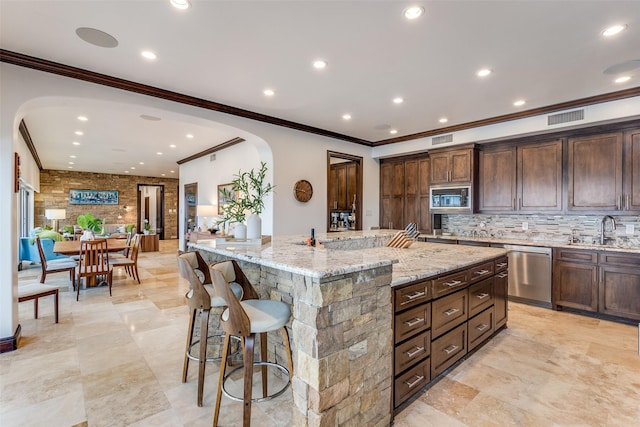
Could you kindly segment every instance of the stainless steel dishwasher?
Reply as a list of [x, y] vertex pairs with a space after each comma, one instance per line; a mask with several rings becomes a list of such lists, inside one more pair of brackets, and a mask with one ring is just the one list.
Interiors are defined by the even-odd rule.
[[512, 300], [547, 307], [551, 307], [552, 274], [552, 248], [503, 244], [492, 244], [492, 246], [505, 248], [509, 250], [508, 255], [509, 267], [508, 290], [509, 299]]

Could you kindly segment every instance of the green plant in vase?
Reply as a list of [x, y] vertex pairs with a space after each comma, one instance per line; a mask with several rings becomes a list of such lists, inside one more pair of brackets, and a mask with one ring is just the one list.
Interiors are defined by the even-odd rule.
[[91, 214], [86, 214], [77, 216], [77, 224], [85, 231], [80, 240], [91, 240], [95, 237], [95, 233], [101, 233], [103, 230], [104, 221], [100, 218], [96, 218]]

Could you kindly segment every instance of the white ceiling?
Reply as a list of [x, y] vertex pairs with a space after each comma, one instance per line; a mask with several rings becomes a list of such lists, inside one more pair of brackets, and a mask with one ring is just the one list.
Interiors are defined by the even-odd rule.
[[[640, 1], [539, 1], [294, 1], [217, 1], [191, 0], [192, 7], [184, 12], [171, 7], [168, 0], [72, 1], [0, 1], [0, 48], [236, 107], [374, 142], [640, 86], [640, 68], [629, 70], [630, 82], [614, 85], [615, 75], [603, 73], [608, 67], [640, 58]], [[79, 154], [74, 169], [118, 174], [134, 165], [138, 175], [157, 176], [178, 169], [174, 162], [235, 137], [228, 129], [197, 125], [173, 118], [154, 122], [140, 119], [141, 114], [158, 115], [95, 103], [91, 105], [60, 105], [29, 111], [24, 118], [45, 169], [66, 169], [73, 132], [78, 129], [77, 114], [87, 115], [81, 147], [90, 153], [100, 152], [101, 161], [93, 164]], [[81, 40], [75, 32], [78, 27], [96, 28], [115, 37], [120, 44], [114, 48], [97, 47]], [[401, 16], [405, 6], [422, 4], [426, 14], [413, 22]], [[600, 32], [613, 24], [627, 24], [627, 30], [607, 39]], [[159, 58], [150, 62], [139, 55], [144, 48], [155, 51]], [[310, 64], [319, 57], [329, 62], [325, 70], [316, 70]], [[478, 78], [475, 72], [485, 66], [495, 71], [487, 78]], [[513, 107], [514, 100], [522, 98], [528, 102], [522, 107]], [[277, 92], [271, 99], [263, 95], [265, 87]], [[404, 98], [402, 105], [391, 102], [397, 95]], [[345, 112], [353, 116], [349, 122], [340, 118]], [[445, 125], [437, 122], [442, 116], [450, 119]], [[196, 138], [186, 141], [184, 134], [193, 133]]]

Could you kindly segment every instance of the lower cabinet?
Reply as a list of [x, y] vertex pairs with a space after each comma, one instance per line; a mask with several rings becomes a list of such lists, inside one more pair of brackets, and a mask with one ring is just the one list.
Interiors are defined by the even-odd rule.
[[471, 351], [487, 340], [507, 322], [507, 287], [508, 279], [507, 257], [503, 256], [496, 259], [436, 277], [430, 280], [417, 282], [395, 288], [393, 293], [394, 321], [394, 389], [393, 406], [397, 408], [463, 358]]
[[566, 307], [633, 320], [640, 320], [640, 255], [630, 253], [568, 249], [555, 249], [553, 255], [554, 262], [553, 275], [553, 307], [557, 309]]

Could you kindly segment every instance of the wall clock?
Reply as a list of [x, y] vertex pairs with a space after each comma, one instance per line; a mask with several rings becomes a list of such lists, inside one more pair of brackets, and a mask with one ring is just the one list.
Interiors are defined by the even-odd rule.
[[307, 202], [311, 199], [313, 192], [312, 186], [310, 182], [306, 180], [300, 180], [295, 183], [294, 188], [294, 195], [295, 199], [301, 202]]

